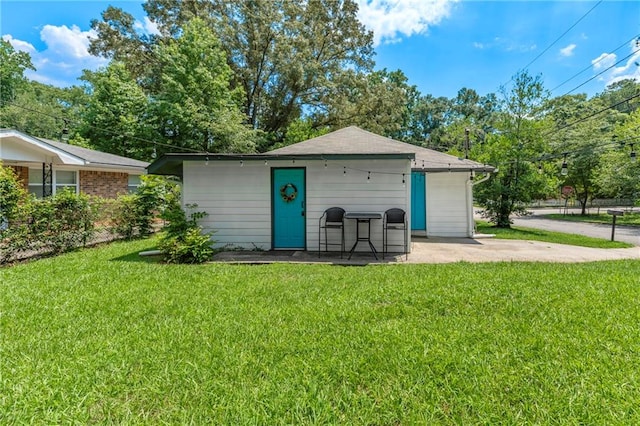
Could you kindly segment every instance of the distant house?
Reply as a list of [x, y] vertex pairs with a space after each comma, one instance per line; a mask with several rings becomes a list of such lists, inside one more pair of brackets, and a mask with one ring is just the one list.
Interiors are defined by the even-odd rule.
[[135, 189], [140, 184], [140, 175], [145, 174], [148, 163], [128, 158], [50, 140], [34, 137], [12, 129], [0, 129], [0, 160], [3, 165], [14, 169], [28, 191], [40, 197], [54, 194], [62, 188], [72, 188], [76, 193], [80, 192], [90, 195], [112, 198]]
[[[471, 172], [490, 173], [493, 167], [383, 137], [355, 127], [348, 127], [325, 135], [262, 154], [166, 154], [149, 166], [149, 173], [181, 176], [183, 183], [183, 204], [198, 204], [198, 209], [209, 214], [202, 224], [209, 230], [215, 230], [214, 238], [218, 246], [231, 245], [247, 248], [316, 250], [318, 246], [318, 220], [327, 208], [338, 206], [349, 212], [383, 212], [391, 208], [401, 208], [407, 212], [411, 235], [455, 237], [470, 237], [474, 233]], [[371, 238], [379, 250], [382, 243], [382, 222], [373, 220], [371, 224]], [[355, 242], [355, 221], [347, 221], [346, 238], [348, 247]], [[366, 244], [358, 248], [367, 251]], [[290, 196], [295, 187], [295, 198]]]

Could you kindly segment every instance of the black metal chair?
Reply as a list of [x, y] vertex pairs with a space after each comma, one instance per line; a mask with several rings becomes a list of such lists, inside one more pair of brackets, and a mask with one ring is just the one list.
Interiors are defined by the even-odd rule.
[[[345, 210], [339, 207], [334, 207], [327, 209], [319, 219], [318, 250], [318, 256], [320, 256], [322, 241], [321, 235], [324, 228], [325, 252], [328, 252], [328, 245], [340, 245], [341, 249], [341, 257], [342, 259], [345, 249], [344, 215], [345, 214]], [[341, 239], [340, 243], [328, 243], [328, 235], [327, 230], [330, 229], [341, 230]]]
[[383, 220], [383, 260], [389, 246], [401, 246], [398, 244], [389, 244], [388, 233], [389, 230], [401, 230], [403, 233], [403, 245], [404, 253], [408, 260], [407, 231], [407, 225], [406, 214], [404, 210], [397, 208], [391, 208], [384, 213]]

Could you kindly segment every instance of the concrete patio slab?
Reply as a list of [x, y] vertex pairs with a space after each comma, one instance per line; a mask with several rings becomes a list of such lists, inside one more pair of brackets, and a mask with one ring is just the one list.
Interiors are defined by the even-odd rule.
[[341, 259], [340, 254], [335, 252], [323, 253], [319, 257], [316, 251], [235, 251], [218, 253], [214, 258], [213, 262], [254, 264], [283, 262], [288, 263], [315, 263], [349, 265], [420, 263], [487, 262], [510, 262], [515, 261], [572, 263], [624, 259], [640, 259], [640, 247], [621, 249], [604, 249], [581, 247], [534, 241], [512, 240], [504, 240], [488, 238], [413, 238], [412, 251], [406, 260], [404, 255], [397, 254], [389, 255], [384, 259], [380, 255], [377, 261], [370, 252], [355, 253], [350, 261], [346, 255]]

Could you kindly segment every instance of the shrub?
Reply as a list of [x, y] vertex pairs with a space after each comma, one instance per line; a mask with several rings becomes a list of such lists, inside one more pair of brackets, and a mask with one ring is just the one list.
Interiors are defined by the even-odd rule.
[[95, 206], [96, 201], [83, 194], [75, 194], [72, 190], [59, 191], [55, 196], [42, 199], [37, 199], [33, 197], [25, 197], [14, 207], [9, 225], [0, 231], [0, 263], [5, 263], [11, 260], [20, 252], [31, 251], [56, 254], [67, 251], [86, 245], [87, 241], [94, 235], [95, 229], [94, 223], [97, 216], [98, 207]]
[[94, 233], [94, 222], [97, 210], [92, 207], [90, 199], [86, 194], [77, 194], [70, 190], [64, 190], [51, 197], [40, 199], [31, 198], [28, 203], [24, 203], [22, 214], [26, 220], [27, 234], [29, 239], [28, 248], [32, 250], [42, 250], [49, 253], [58, 253], [70, 250], [85, 245]]
[[2, 166], [0, 161], [0, 229], [7, 227], [9, 222], [14, 219], [18, 212], [18, 204], [27, 197], [26, 191], [12, 168]]
[[130, 239], [138, 235], [138, 220], [139, 216], [138, 199], [135, 194], [129, 194], [125, 195], [122, 195], [112, 202], [112, 211], [110, 229], [111, 232], [120, 236], [126, 239]]
[[[169, 263], [202, 263], [210, 259], [214, 252], [212, 247], [211, 233], [203, 233], [201, 228], [196, 221], [207, 216], [206, 212], [192, 212], [188, 218], [184, 210], [175, 202], [167, 205], [162, 217], [167, 221], [158, 245], [163, 254], [165, 261]], [[190, 209], [197, 207], [196, 204], [186, 206]]]
[[210, 259], [214, 252], [211, 246], [212, 242], [208, 234], [203, 234], [200, 228], [190, 228], [181, 237], [163, 237], [159, 245], [164, 257], [165, 262], [170, 263], [202, 263]]
[[171, 203], [180, 203], [179, 186], [166, 178], [159, 176], [148, 176], [141, 176], [142, 183], [135, 193], [120, 196], [114, 203], [111, 224], [112, 232], [128, 239], [138, 236], [146, 236], [152, 233], [155, 220]]
[[63, 252], [86, 245], [87, 241], [94, 235], [95, 227], [96, 211], [92, 206], [90, 197], [82, 193], [77, 194], [71, 190], [62, 190], [52, 197], [41, 200], [37, 200], [37, 204], [43, 205], [48, 217], [48, 231], [45, 235], [45, 243], [50, 252], [55, 253]]

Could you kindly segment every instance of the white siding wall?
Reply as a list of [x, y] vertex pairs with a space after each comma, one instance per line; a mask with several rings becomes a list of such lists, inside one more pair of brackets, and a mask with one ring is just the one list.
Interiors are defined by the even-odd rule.
[[250, 249], [258, 247], [264, 249], [271, 249], [270, 167], [258, 162], [245, 162], [242, 168], [238, 162], [211, 162], [207, 165], [203, 162], [184, 162], [183, 204], [198, 204], [197, 211], [206, 211], [209, 215], [200, 222], [207, 231], [216, 231], [212, 238], [217, 242], [216, 247], [228, 245]]
[[448, 173], [430, 173], [426, 175], [427, 236], [454, 237], [469, 237], [469, 223], [472, 207], [469, 203], [470, 193], [468, 187], [469, 173]]
[[[410, 215], [410, 188], [411, 180], [409, 160], [370, 160], [366, 161], [329, 161], [326, 170], [322, 161], [307, 161], [307, 250], [318, 250], [318, 219], [326, 209], [334, 206], [343, 208], [348, 212], [375, 212], [384, 213], [387, 209], [395, 207], [403, 209]], [[382, 250], [382, 220], [371, 220], [371, 235], [373, 243], [380, 253]], [[354, 244], [356, 236], [356, 220], [346, 220], [345, 235], [347, 250]], [[391, 244], [401, 244], [403, 240], [400, 230], [388, 233]], [[370, 251], [367, 243], [359, 243], [357, 251]], [[402, 247], [391, 247], [390, 251], [402, 251]], [[371, 180], [367, 182], [367, 171], [371, 171]], [[361, 233], [366, 232], [366, 225], [361, 225]], [[402, 173], [405, 173], [405, 185], [402, 184]], [[345, 176], [343, 166], [347, 167]], [[335, 246], [328, 249], [338, 250]]]
[[[206, 230], [215, 230], [214, 238], [219, 246], [230, 245], [248, 248], [271, 249], [271, 167], [306, 167], [306, 206], [307, 250], [318, 250], [318, 220], [326, 208], [338, 206], [350, 211], [384, 212], [388, 208], [396, 207], [404, 209], [409, 215], [410, 189], [410, 161], [403, 160], [329, 161], [326, 168], [324, 161], [307, 161], [297, 160], [294, 166], [290, 161], [269, 161], [268, 167], [262, 162], [245, 161], [243, 168], [236, 162], [210, 162], [208, 166], [203, 162], [184, 162], [183, 204], [198, 204], [197, 210], [205, 211], [210, 215], [200, 222]], [[373, 220], [371, 230], [373, 243], [378, 250], [382, 251], [382, 220]], [[346, 243], [348, 249], [355, 241], [355, 221], [347, 220], [346, 225]], [[397, 231], [389, 234], [392, 244], [402, 243], [402, 234]], [[358, 245], [358, 251], [369, 250], [365, 242]], [[367, 173], [370, 169], [371, 179], [367, 184]], [[405, 185], [402, 184], [402, 173], [405, 173]], [[336, 251], [337, 245], [329, 248]], [[348, 173], [343, 173], [345, 165]], [[360, 230], [366, 232], [365, 225]]]

